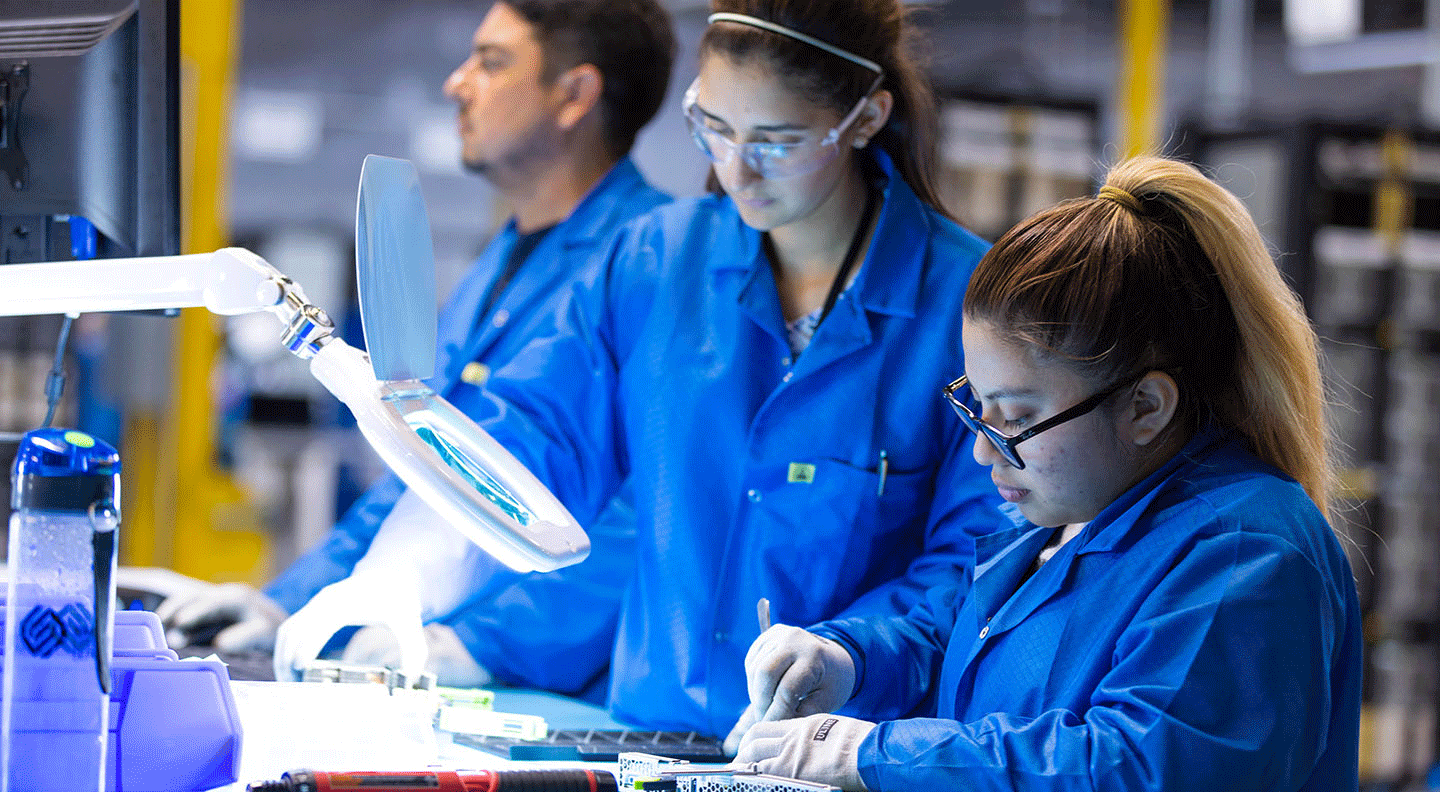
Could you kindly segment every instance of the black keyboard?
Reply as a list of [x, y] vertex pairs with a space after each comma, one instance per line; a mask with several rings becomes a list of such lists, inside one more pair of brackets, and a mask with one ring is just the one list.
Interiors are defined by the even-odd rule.
[[510, 738], [463, 734], [454, 734], [454, 742], [514, 760], [573, 760], [614, 762], [622, 752], [637, 752], [696, 762], [724, 762], [727, 758], [720, 740], [693, 732], [622, 730], [554, 730], [544, 740], [528, 741]]

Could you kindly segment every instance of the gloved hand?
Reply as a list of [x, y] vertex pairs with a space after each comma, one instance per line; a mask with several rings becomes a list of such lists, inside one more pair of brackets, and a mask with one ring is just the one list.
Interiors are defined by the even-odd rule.
[[758, 723], [750, 729], [741, 744], [733, 766], [753, 765], [759, 772], [832, 785], [851, 792], [866, 792], [867, 788], [860, 777], [858, 765], [858, 750], [861, 743], [875, 727], [875, 723], [837, 715], [823, 713], [797, 719]]
[[[480, 687], [488, 684], [494, 679], [487, 670], [478, 664], [452, 628], [445, 624], [434, 623], [424, 626], [423, 631], [428, 650], [426, 670], [436, 674], [437, 684], [454, 687]], [[393, 666], [401, 663], [400, 648], [393, 634], [387, 628], [373, 626], [360, 629], [348, 643], [341, 657], [341, 663], [376, 666]]]
[[839, 644], [794, 626], [775, 625], [760, 635], [748, 650], [745, 661], [750, 704], [724, 743], [727, 754], [737, 749], [744, 734], [754, 724], [834, 711], [849, 701], [855, 685], [855, 664], [849, 653]]
[[257, 589], [241, 582], [206, 586], [187, 596], [173, 596], [162, 601], [155, 611], [167, 630], [166, 639], [170, 647], [176, 649], [196, 644], [209, 644], [219, 651], [233, 652], [252, 651], [270, 651], [274, 646], [278, 627], [289, 615], [286, 610]]
[[[350, 625], [378, 627], [352, 637], [353, 652], [341, 657], [360, 657], [379, 652], [407, 673], [418, 673], [426, 668], [427, 640], [421, 626], [425, 620], [441, 618], [469, 597], [470, 568], [484, 553], [452, 527], [412, 490], [405, 490], [386, 517], [363, 558], [358, 561], [350, 577], [321, 590], [280, 629], [274, 658], [277, 679], [290, 680], [314, 659], [337, 630]], [[455, 647], [469, 657], [457, 639], [442, 646], [453, 661]], [[459, 679], [472, 669], [463, 665], [455, 670]]]
[[305, 667], [314, 661], [335, 632], [347, 626], [381, 625], [391, 632], [398, 647], [399, 668], [408, 674], [417, 674], [425, 669], [427, 646], [423, 631], [418, 578], [413, 569], [397, 564], [392, 570], [359, 569], [351, 576], [323, 588], [303, 607], [280, 626], [275, 644], [274, 665], [276, 679], [280, 681], [298, 680]]

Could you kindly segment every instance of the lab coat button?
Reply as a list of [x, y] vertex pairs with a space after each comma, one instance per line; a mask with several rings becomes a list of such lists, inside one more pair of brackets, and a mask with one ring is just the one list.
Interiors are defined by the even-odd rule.
[[761, 499], [761, 493], [756, 489], [750, 489], [747, 493], [748, 499], [752, 502], [756, 502], [758, 503]]
[[988, 624], [983, 627], [979, 634], [979, 639], [984, 639], [988, 634], [989, 628]]
[[714, 634], [714, 638], [717, 643], [722, 643], [728, 641], [728, 634], [722, 631], [716, 631]]
[[510, 317], [509, 310], [501, 309], [494, 314], [492, 321], [493, 326], [497, 328], [503, 327], [508, 321]]
[[789, 382], [793, 377], [793, 372], [787, 372], [782, 379], [783, 382]]
[[792, 358], [786, 355], [781, 361], [783, 366], [790, 366], [792, 362]]

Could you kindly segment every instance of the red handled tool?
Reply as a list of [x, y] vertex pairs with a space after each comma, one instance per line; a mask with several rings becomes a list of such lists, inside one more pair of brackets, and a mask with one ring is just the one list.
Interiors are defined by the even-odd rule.
[[279, 781], [263, 782], [249, 785], [248, 792], [411, 792], [415, 790], [430, 790], [434, 792], [617, 792], [617, 783], [613, 774], [604, 771], [582, 770], [470, 771], [462, 773], [445, 770], [430, 770], [415, 772], [377, 772], [371, 771], [337, 772], [299, 770], [285, 773]]

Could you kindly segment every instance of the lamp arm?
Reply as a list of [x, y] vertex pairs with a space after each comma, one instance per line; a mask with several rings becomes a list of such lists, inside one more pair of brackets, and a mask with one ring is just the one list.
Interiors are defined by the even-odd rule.
[[310, 304], [298, 285], [259, 256], [245, 249], [230, 247], [210, 253], [167, 256], [0, 265], [0, 316], [151, 310], [200, 307], [221, 315], [234, 315], [266, 310], [275, 314], [287, 328], [281, 342], [296, 355], [308, 360], [335, 328], [323, 310]]

